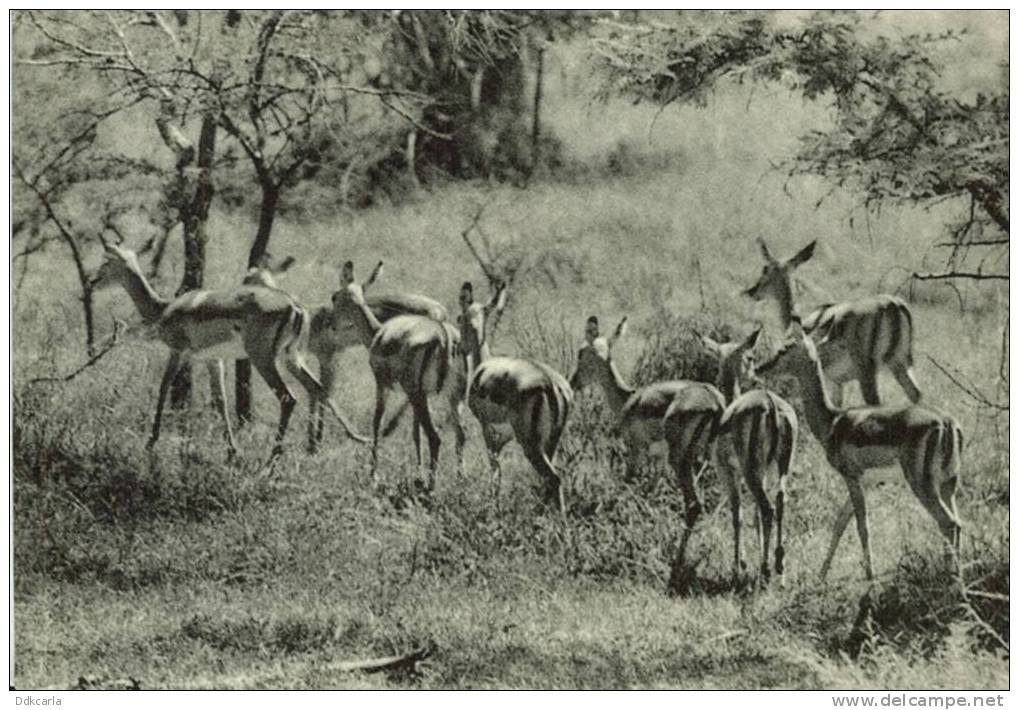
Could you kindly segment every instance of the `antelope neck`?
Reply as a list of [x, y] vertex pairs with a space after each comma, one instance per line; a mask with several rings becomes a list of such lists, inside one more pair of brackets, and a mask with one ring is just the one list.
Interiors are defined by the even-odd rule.
[[786, 277], [778, 281], [775, 286], [773, 292], [779, 316], [781, 320], [783, 328], [788, 328], [793, 321], [795, 315], [790, 278]]
[[355, 319], [355, 325], [360, 333], [366, 346], [369, 346], [375, 335], [382, 326], [381, 323], [367, 304], [363, 302], [357, 305], [360, 317]]
[[127, 274], [119, 281], [134, 303], [144, 322], [151, 323], [158, 320], [170, 302], [161, 297], [151, 286], [142, 274], [130, 269]]
[[799, 383], [804, 408], [808, 423], [816, 438], [823, 444], [828, 441], [829, 434], [835, 418], [839, 412], [831, 403], [825, 386], [821, 364], [812, 358], [808, 365], [797, 369], [795, 374]]
[[610, 360], [605, 368], [600, 370], [599, 384], [602, 388], [609, 402], [610, 407], [617, 413], [621, 412], [628, 399], [636, 390], [625, 382], [614, 363]]
[[481, 364], [491, 357], [490, 349], [486, 340], [479, 348], [477, 348], [473, 354], [477, 360], [476, 364]]
[[740, 396], [741, 392], [741, 385], [738, 373], [723, 365], [720, 369], [718, 380], [718, 387], [726, 402], [730, 403]]

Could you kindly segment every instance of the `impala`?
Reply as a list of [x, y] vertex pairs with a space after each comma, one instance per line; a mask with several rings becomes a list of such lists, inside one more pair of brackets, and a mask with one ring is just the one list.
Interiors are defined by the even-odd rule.
[[[349, 321], [336, 328], [332, 304], [315, 307], [311, 311], [311, 322], [307, 349], [319, 362], [321, 383], [327, 394], [332, 398], [337, 378], [337, 357], [350, 347], [362, 344], [362, 337]], [[367, 304], [380, 322], [384, 322], [398, 315], [414, 314], [428, 317], [440, 321], [448, 321], [448, 315], [444, 306], [432, 299], [422, 295], [407, 293], [391, 293], [366, 297]], [[244, 283], [278, 288], [274, 276], [286, 270], [293, 262], [292, 256], [275, 265], [268, 255], [258, 265], [249, 270]], [[321, 406], [315, 406], [312, 411], [308, 432], [309, 450], [314, 452], [322, 441], [324, 420]], [[375, 282], [382, 272], [384, 262], [380, 261], [362, 287], [364, 291]], [[390, 421], [395, 425], [399, 414]]]
[[467, 399], [469, 408], [481, 424], [494, 482], [494, 494], [497, 501], [501, 484], [500, 452], [509, 441], [516, 438], [529, 462], [545, 482], [546, 498], [557, 502], [560, 512], [565, 512], [562, 481], [553, 461], [572, 406], [573, 391], [564, 377], [546, 365], [530, 359], [490, 356], [486, 334], [487, 324], [492, 314], [502, 312], [506, 301], [506, 287], [500, 286], [489, 302], [483, 305], [474, 302], [472, 285], [468, 282], [463, 285], [460, 295], [461, 315], [459, 319], [466, 372], [470, 373]]
[[277, 369], [279, 359], [307, 391], [313, 402], [322, 401], [338, 419], [349, 437], [364, 444], [368, 441], [353, 430], [305, 366], [303, 348], [307, 337], [308, 315], [291, 297], [279, 290], [257, 286], [244, 286], [227, 290], [192, 290], [168, 301], [156, 293], [144, 276], [136, 255], [132, 251], [109, 245], [105, 252], [105, 259], [93, 280], [96, 287], [120, 284], [132, 299], [145, 324], [152, 326], [154, 335], [172, 350], [160, 384], [155, 417], [147, 447], [151, 448], [158, 440], [165, 397], [173, 379], [185, 362], [209, 361], [215, 402], [224, 420], [229, 455], [234, 456], [236, 446], [225, 405], [223, 359], [249, 358], [280, 401], [280, 418], [272, 456], [277, 457], [282, 452], [282, 443], [296, 400]]
[[960, 525], [955, 502], [955, 494], [959, 479], [962, 434], [954, 418], [917, 403], [902, 406], [839, 408], [832, 404], [825, 383], [822, 364], [817, 347], [795, 320], [789, 330], [789, 342], [757, 370], [762, 375], [770, 372], [792, 374], [798, 382], [809, 427], [824, 449], [828, 461], [842, 476], [849, 490], [850, 501], [837, 515], [829, 548], [820, 575], [825, 577], [850, 517], [855, 514], [867, 578], [873, 578], [865, 497], [863, 487], [865, 474], [872, 469], [899, 465], [911, 490], [939, 526], [942, 533], [958, 553]]
[[[903, 299], [888, 295], [877, 295], [819, 307], [802, 320], [802, 326], [814, 340], [826, 375], [832, 384], [829, 393], [836, 405], [842, 404], [842, 385], [855, 380], [859, 380], [865, 404], [875, 406], [880, 404], [878, 389], [878, 370], [884, 366], [889, 369], [912, 402], [920, 402], [921, 394], [912, 371], [913, 324], [910, 309]], [[763, 239], [758, 239], [765, 264], [757, 283], [744, 293], [758, 302], [768, 296], [776, 300], [783, 328], [787, 329], [796, 317], [792, 293], [792, 271], [813, 256], [816, 240], [788, 259], [781, 261], [773, 257]]]
[[[742, 470], [743, 477], [757, 505], [761, 535], [761, 573], [766, 580], [770, 575], [769, 560], [773, 520], [776, 528], [775, 571], [781, 579], [784, 574], [783, 524], [785, 504], [785, 479], [792, 461], [798, 430], [797, 416], [791, 405], [773, 392], [757, 389], [741, 393], [741, 382], [748, 368], [748, 356], [757, 343], [760, 332], [759, 327], [741, 343], [719, 343], [708, 337], [701, 336], [702, 343], [719, 361], [718, 385], [728, 404], [718, 426], [718, 468], [728, 489], [733, 528], [734, 559], [733, 576], [737, 580], [742, 568], [740, 534], [740, 484], [737, 471]], [[769, 497], [764, 484], [765, 475], [771, 466], [776, 468], [778, 481], [774, 505]], [[665, 417], [668, 422], [673, 415], [671, 408]]]
[[382, 323], [365, 300], [362, 286], [354, 281], [353, 264], [347, 261], [341, 274], [341, 288], [333, 297], [335, 328], [341, 333], [350, 323], [369, 351], [369, 361], [376, 383], [376, 405], [373, 424], [372, 473], [377, 484], [378, 449], [381, 424], [389, 391], [399, 384], [404, 391], [414, 414], [413, 437], [420, 465], [420, 429], [424, 429], [429, 445], [430, 460], [428, 488], [433, 488], [440, 444], [440, 440], [432, 419], [428, 398], [434, 395], [443, 395], [450, 402], [450, 418], [455, 430], [458, 465], [462, 471], [464, 436], [462, 421], [463, 401], [466, 388], [466, 377], [458, 351], [460, 334], [451, 324], [420, 315], [398, 315]]
[[[680, 547], [679, 562], [681, 562], [689, 534], [703, 510], [695, 486], [695, 471], [706, 463], [711, 450], [716, 428], [725, 407], [724, 399], [716, 387], [710, 384], [685, 380], [660, 382], [636, 390], [623, 380], [612, 358], [613, 346], [625, 332], [627, 319], [623, 318], [612, 335], [607, 338], [600, 336], [597, 317], [592, 316], [586, 323], [585, 342], [578, 354], [577, 368], [570, 380], [570, 385], [577, 390], [589, 385], [597, 385], [603, 390], [610, 408], [617, 417], [617, 429], [624, 437], [628, 449], [627, 478], [633, 477], [642, 458], [647, 455], [652, 447], [663, 441], [667, 444], [669, 464], [675, 471], [685, 502], [687, 527]], [[672, 414], [667, 425], [665, 416], [671, 407]]]

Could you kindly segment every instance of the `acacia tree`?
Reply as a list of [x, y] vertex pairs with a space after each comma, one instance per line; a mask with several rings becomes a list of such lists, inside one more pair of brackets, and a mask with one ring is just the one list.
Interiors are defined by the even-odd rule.
[[784, 83], [810, 100], [831, 101], [835, 118], [830, 128], [803, 136], [800, 149], [785, 165], [791, 175], [818, 175], [857, 191], [867, 206], [894, 203], [927, 204], [959, 197], [961, 217], [949, 228], [954, 248], [945, 273], [913, 275], [919, 279], [1008, 279], [1005, 271], [969, 272], [952, 267], [967, 248], [1007, 246], [1009, 230], [1008, 195], [1008, 96], [1007, 79], [995, 90], [966, 99], [943, 88], [942, 67], [935, 59], [938, 46], [959, 38], [953, 30], [937, 35], [910, 35], [893, 40], [870, 31], [861, 13], [815, 13], [796, 28], [773, 23], [774, 13], [731, 13], [691, 14], [674, 26], [615, 24], [593, 43], [593, 54], [604, 75], [603, 95], [621, 93], [667, 105], [678, 102], [701, 102], [722, 79]]
[[[858, 193], [866, 207], [897, 203], [928, 205], [947, 200], [956, 204], [959, 217], [947, 226], [949, 254], [943, 270], [935, 273], [911, 273], [914, 280], [975, 280], [983, 283], [1008, 280], [1009, 210], [1009, 95], [1006, 63], [998, 86], [966, 97], [945, 89], [937, 49], [960, 38], [958, 32], [904, 36], [892, 40], [873, 31], [861, 13], [814, 13], [799, 26], [777, 25], [774, 13], [690, 13], [677, 25], [612, 24], [593, 44], [593, 54], [604, 75], [603, 95], [626, 94], [665, 106], [677, 102], [701, 102], [721, 80], [783, 83], [809, 99], [832, 103], [834, 119], [829, 129], [802, 136], [800, 148], [784, 165], [790, 175], [816, 175]], [[978, 405], [996, 412], [1008, 411], [1007, 401], [981, 393], [975, 387], [959, 385]], [[997, 391], [1008, 393], [1008, 315], [1004, 316], [1001, 363]], [[978, 267], [966, 267], [968, 253], [978, 251]]]
[[[184, 272], [177, 294], [201, 287], [204, 280], [205, 226], [214, 191], [212, 179], [216, 128], [215, 115], [202, 106], [200, 95], [177, 82], [168, 68], [181, 61], [181, 44], [165, 18], [157, 12], [75, 12], [45, 13], [27, 12], [21, 25], [24, 32], [15, 57], [26, 84], [40, 81], [39, 71], [51, 72], [70, 102], [76, 103], [67, 116], [95, 116], [91, 126], [79, 135], [73, 136], [66, 151], [56, 142], [59, 154], [83, 156], [74, 146], [88, 146], [89, 179], [132, 183], [142, 176], [160, 178], [162, 194], [150, 216], [165, 227], [181, 223], [184, 246]], [[137, 149], [127, 153], [121, 148], [89, 140], [101, 122], [117, 117], [125, 121], [137, 115], [149, 115], [155, 134], [171, 152], [173, 160], [164, 160]], [[73, 172], [57, 161], [32, 178], [23, 178], [25, 185], [37, 184], [45, 177], [51, 184], [62, 185]], [[175, 382], [173, 399], [180, 407], [189, 399], [190, 373], [185, 369]], [[186, 134], [191, 118], [200, 122], [198, 145]], [[38, 196], [52, 207], [54, 192], [35, 190]], [[98, 175], [95, 166], [106, 167], [106, 174]], [[103, 226], [118, 231], [110, 219]], [[41, 141], [51, 145], [53, 135]], [[110, 165], [119, 169], [111, 174]]]
[[[270, 12], [103, 11], [99, 12], [32, 12], [24, 14], [24, 36], [15, 59], [18, 66], [58, 72], [66, 89], [84, 104], [105, 103], [112, 114], [123, 112], [129, 104], [150, 118], [162, 143], [173, 152], [174, 173], [167, 177], [163, 203], [174, 218], [160, 220], [165, 232], [175, 222], [183, 224], [185, 267], [179, 293], [202, 286], [204, 268], [205, 225], [213, 195], [217, 129], [221, 128], [231, 140], [226, 151], [238, 145], [251, 167], [261, 194], [258, 226], [247, 261], [254, 265], [266, 251], [282, 188], [303, 177], [299, 170], [319, 143], [321, 132], [341, 123], [358, 97], [371, 100], [385, 110], [413, 119], [417, 94], [373, 87], [362, 67], [374, 56], [365, 49], [372, 39], [358, 13]], [[144, 155], [135, 155], [132, 164], [138, 171], [156, 173], [163, 167]], [[70, 88], [85, 79], [96, 84], [86, 97]], [[197, 140], [189, 136], [198, 124]], [[240, 399], [246, 404], [245, 388]]]
[[[135, 211], [152, 221], [165, 221], [164, 210], [171, 207], [184, 220], [194, 210], [191, 193], [181, 181], [171, 190], [173, 171], [168, 160], [125, 152], [107, 140], [117, 119], [137, 111], [147, 98], [139, 91], [112, 91], [107, 76], [94, 70], [98, 64], [108, 68], [117, 65], [112, 50], [90, 48], [67, 39], [54, 43], [33, 13], [21, 13], [15, 17], [15, 60], [19, 68], [12, 86], [16, 110], [12, 117], [13, 150], [12, 167], [17, 194], [26, 196], [17, 202], [14, 238], [25, 235], [24, 257], [57, 238], [67, 247], [80, 284], [85, 326], [86, 349], [91, 353], [95, 340], [91, 280], [85, 265], [87, 248], [109, 230], [118, 235], [117, 219]], [[165, 112], [156, 119], [167, 146], [174, 150], [179, 177], [196, 158], [193, 148], [183, 159], [181, 154], [189, 142]], [[184, 280], [193, 279], [197, 271], [189, 269]], [[193, 227], [185, 231], [187, 239], [195, 232]], [[201, 183], [192, 176], [184, 182]]]
[[[504, 94], [515, 108], [520, 97], [520, 74], [527, 48], [537, 34], [570, 24], [565, 14], [484, 11], [443, 13], [279, 11], [145, 11], [31, 12], [24, 16], [32, 37], [16, 55], [16, 63], [59, 72], [66, 79], [95, 78], [105, 99], [131, 99], [139, 104], [174, 157], [175, 174], [167, 179], [164, 201], [171, 216], [159, 221], [165, 235], [172, 224], [183, 223], [185, 266], [180, 292], [201, 286], [204, 267], [205, 223], [213, 195], [217, 128], [221, 130], [220, 153], [240, 153], [259, 189], [258, 225], [248, 254], [248, 266], [258, 263], [266, 251], [283, 191], [316, 172], [324, 162], [342, 163], [345, 178], [359, 162], [384, 161], [393, 153], [405, 155], [408, 174], [414, 177], [418, 134], [433, 140], [423, 158], [436, 163], [467, 152], [456, 147], [483, 144], [478, 131], [500, 131], [490, 115]], [[243, 419], [250, 415], [249, 368], [238, 366], [237, 410]], [[416, 69], [417, 58], [428, 57], [424, 71]], [[147, 157], [138, 157], [136, 163], [154, 169]], [[472, 175], [472, 170], [452, 170], [455, 175]], [[469, 161], [486, 162], [475, 153]]]
[[[566, 13], [481, 11], [434, 12], [412, 11], [388, 12], [243, 12], [236, 27], [248, 22], [255, 38], [249, 59], [229, 73], [245, 78], [246, 89], [220, 105], [220, 125], [240, 144], [253, 169], [261, 191], [258, 228], [249, 253], [248, 267], [258, 264], [265, 252], [283, 189], [304, 171], [314, 175], [323, 151], [339, 149], [344, 175], [348, 176], [368, 145], [378, 164], [394, 154], [403, 156], [406, 174], [416, 186], [418, 157], [459, 177], [488, 171], [489, 157], [478, 153], [479, 131], [494, 130], [503, 141], [514, 132], [500, 132], [500, 117], [510, 116], [509, 124], [520, 123], [524, 64], [539, 34], [562, 32], [581, 17]], [[250, 417], [250, 368], [239, 362], [236, 372], [236, 411], [242, 421]], [[365, 136], [364, 117], [369, 115], [374, 137]], [[528, 173], [534, 159], [517, 170]], [[366, 100], [375, 111], [366, 111]]]
[[[254, 174], [260, 193], [258, 224], [248, 255], [248, 268], [258, 265], [266, 253], [283, 191], [305, 175], [313, 174], [325, 141], [332, 150], [346, 146], [339, 159], [352, 165], [362, 143], [393, 141], [393, 121], [416, 122], [422, 106], [430, 100], [423, 94], [378, 83], [380, 39], [376, 24], [386, 16], [356, 12], [276, 11], [229, 14], [225, 33], [245, 46], [247, 51], [223, 56], [227, 73], [234, 78], [235, 86], [214, 92], [219, 125], [238, 143]], [[235, 408], [242, 423], [251, 417], [250, 364], [241, 360], [236, 367]], [[373, 119], [374, 136], [366, 132], [365, 115]], [[198, 81], [211, 84], [210, 77], [196, 74]]]

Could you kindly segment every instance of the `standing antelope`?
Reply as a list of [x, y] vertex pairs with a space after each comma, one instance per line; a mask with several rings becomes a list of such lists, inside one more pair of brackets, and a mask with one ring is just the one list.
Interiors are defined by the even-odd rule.
[[825, 382], [822, 364], [817, 347], [795, 320], [790, 328], [788, 342], [772, 359], [756, 369], [758, 373], [789, 373], [798, 380], [809, 427], [824, 449], [829, 462], [842, 476], [849, 490], [850, 499], [837, 516], [830, 545], [821, 570], [822, 580], [826, 575], [842, 535], [854, 510], [868, 581], [873, 577], [864, 489], [864, 475], [871, 469], [889, 467], [898, 463], [911, 490], [938, 524], [944, 536], [958, 553], [960, 525], [955, 502], [955, 494], [959, 479], [962, 433], [954, 419], [923, 405], [915, 404], [900, 406], [840, 408], [832, 404]]
[[429, 395], [443, 394], [450, 402], [450, 418], [455, 430], [458, 465], [462, 471], [464, 436], [462, 421], [463, 401], [466, 388], [466, 376], [458, 352], [460, 334], [451, 324], [420, 315], [398, 315], [382, 323], [365, 300], [362, 286], [354, 281], [353, 264], [347, 261], [341, 273], [341, 289], [333, 295], [335, 327], [339, 333], [351, 325], [369, 350], [369, 360], [376, 382], [376, 404], [373, 426], [372, 473], [377, 483], [378, 448], [381, 424], [389, 391], [399, 384], [406, 394], [414, 414], [413, 437], [420, 465], [420, 428], [424, 429], [429, 445], [430, 459], [428, 487], [433, 488], [440, 444], [440, 439], [433, 423], [428, 400]]
[[[921, 394], [912, 371], [913, 322], [909, 306], [900, 298], [888, 295], [878, 295], [819, 307], [802, 320], [802, 326], [814, 340], [826, 375], [832, 385], [828, 393], [837, 406], [842, 403], [842, 385], [855, 380], [859, 380], [865, 404], [875, 406], [880, 404], [878, 389], [878, 370], [887, 366], [912, 402], [920, 402]], [[816, 241], [812, 242], [788, 259], [781, 261], [773, 257], [763, 239], [758, 239], [765, 264], [757, 282], [744, 293], [758, 302], [768, 296], [776, 300], [783, 328], [788, 328], [796, 317], [792, 293], [792, 273], [796, 267], [810, 259], [814, 252]]]
[[[344, 323], [342, 327], [336, 327], [332, 304], [315, 307], [311, 311], [310, 331], [307, 350], [318, 359], [320, 381], [327, 394], [332, 398], [337, 378], [336, 358], [350, 347], [362, 344], [362, 338], [351, 322]], [[448, 321], [448, 315], [444, 306], [432, 299], [421, 295], [408, 293], [390, 293], [370, 296], [366, 298], [368, 306], [380, 322], [385, 322], [398, 315], [414, 314], [428, 317], [440, 321]], [[278, 288], [274, 276], [286, 270], [294, 262], [291, 256], [274, 265], [271, 258], [267, 255], [259, 265], [249, 270], [243, 283]], [[314, 452], [322, 441], [324, 419], [321, 406], [314, 406], [309, 424], [308, 439], [309, 450]], [[365, 290], [374, 283], [381, 273], [384, 264], [381, 260], [361, 287]], [[396, 422], [397, 414], [392, 421]]]
[[[719, 470], [727, 485], [733, 526], [734, 560], [733, 575], [737, 580], [742, 568], [741, 552], [740, 485], [737, 470], [742, 469], [744, 479], [757, 504], [761, 539], [761, 570], [764, 580], [770, 576], [769, 561], [771, 536], [773, 520], [777, 529], [775, 553], [775, 572], [782, 578], [784, 571], [783, 525], [785, 504], [785, 478], [789, 471], [796, 443], [798, 423], [795, 411], [790, 404], [773, 392], [757, 389], [741, 393], [741, 382], [748, 368], [748, 356], [757, 343], [760, 332], [760, 327], [740, 343], [719, 343], [708, 337], [701, 336], [703, 346], [719, 360], [718, 386], [728, 404], [719, 422], [717, 443]], [[764, 480], [766, 472], [773, 464], [777, 470], [778, 490], [773, 505], [765, 489]], [[673, 415], [672, 408], [666, 415], [667, 423]]]
[[[707, 462], [719, 420], [725, 408], [725, 402], [717, 388], [710, 384], [684, 380], [660, 382], [636, 389], [625, 383], [612, 359], [613, 346], [625, 332], [627, 318], [623, 318], [612, 335], [607, 338], [600, 336], [597, 317], [592, 316], [586, 323], [585, 342], [578, 354], [577, 368], [570, 380], [570, 385], [577, 390], [589, 385], [598, 385], [603, 390], [610, 408], [617, 417], [616, 429], [622, 433], [628, 448], [627, 477], [632, 479], [641, 460], [657, 442], [665, 441], [668, 448], [668, 460], [675, 472], [685, 500], [687, 529], [680, 547], [680, 562], [691, 530], [701, 514], [702, 508], [695, 485], [695, 471]], [[667, 423], [665, 416], [671, 409], [671, 416]]]
[[120, 284], [132, 299], [144, 322], [154, 327], [155, 336], [170, 347], [171, 353], [161, 381], [152, 433], [147, 445], [150, 449], [158, 440], [165, 397], [172, 381], [182, 366], [189, 361], [209, 361], [214, 399], [224, 419], [229, 456], [235, 455], [236, 445], [226, 409], [223, 358], [249, 358], [280, 401], [280, 418], [272, 456], [277, 457], [282, 452], [282, 443], [296, 400], [277, 369], [277, 361], [282, 359], [285, 366], [307, 391], [313, 402], [323, 401], [341, 423], [349, 437], [364, 444], [368, 441], [353, 430], [305, 366], [303, 349], [308, 333], [308, 315], [291, 297], [279, 290], [257, 286], [243, 286], [228, 290], [192, 290], [169, 301], [158, 295], [146, 279], [134, 252], [111, 245], [106, 247], [105, 258], [93, 281], [96, 287]]
[[481, 424], [494, 481], [494, 494], [497, 501], [501, 482], [499, 455], [504, 446], [515, 437], [528, 460], [544, 481], [546, 498], [557, 502], [561, 513], [565, 511], [561, 476], [552, 463], [572, 405], [573, 391], [563, 376], [546, 365], [530, 359], [490, 356], [486, 332], [491, 314], [502, 312], [506, 301], [506, 286], [500, 286], [489, 303], [482, 305], [474, 302], [472, 285], [467, 281], [460, 291], [461, 314], [459, 318], [462, 348], [466, 360], [465, 369], [470, 375], [467, 399], [469, 408]]

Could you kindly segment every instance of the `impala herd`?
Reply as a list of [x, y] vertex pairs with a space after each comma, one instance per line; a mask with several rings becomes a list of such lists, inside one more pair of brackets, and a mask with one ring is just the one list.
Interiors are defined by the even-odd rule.
[[[108, 245], [94, 285], [122, 285], [147, 325], [172, 351], [161, 381], [149, 448], [157, 442], [167, 389], [184, 362], [208, 362], [214, 402], [223, 417], [229, 457], [237, 449], [226, 406], [223, 360], [247, 358], [279, 399], [280, 414], [272, 458], [279, 455], [296, 399], [278, 369], [280, 362], [306, 391], [312, 405], [308, 446], [313, 450], [321, 443], [323, 409], [336, 417], [350, 439], [372, 445], [372, 478], [379, 484], [379, 443], [397, 421], [402, 408], [383, 426], [389, 392], [399, 386], [413, 414], [412, 434], [419, 467], [421, 431], [429, 444], [428, 490], [433, 489], [441, 442], [429, 398], [445, 398], [455, 438], [458, 471], [463, 471], [465, 405], [480, 423], [492, 473], [494, 501], [500, 496], [500, 451], [514, 437], [544, 484], [545, 497], [565, 513], [563, 478], [553, 462], [578, 389], [600, 387], [627, 447], [627, 479], [636, 475], [644, 458], [662, 443], [685, 500], [686, 520], [679, 558], [703, 509], [695, 483], [710, 461], [725, 483], [732, 517], [735, 578], [741, 574], [741, 475], [756, 504], [761, 542], [761, 577], [784, 574], [783, 523], [787, 480], [799, 430], [795, 409], [770, 389], [743, 389], [756, 375], [787, 374], [797, 380], [808, 426], [848, 488], [849, 498], [837, 515], [820, 576], [826, 575], [844, 530], [855, 513], [867, 579], [873, 578], [864, 486], [874, 483], [865, 473], [898, 464], [908, 485], [958, 554], [960, 527], [955, 500], [963, 435], [953, 418], [923, 404], [912, 370], [913, 322], [908, 305], [899, 298], [884, 295], [825, 305], [800, 319], [793, 302], [792, 271], [813, 256], [815, 241], [785, 261], [775, 258], [760, 239], [764, 265], [757, 283], [744, 293], [755, 300], [774, 299], [786, 330], [785, 343], [770, 360], [755, 366], [751, 356], [760, 335], [760, 327], [740, 342], [722, 343], [701, 336], [702, 347], [719, 362], [717, 382], [665, 381], [636, 388], [627, 384], [613, 360], [614, 345], [626, 333], [626, 318], [608, 335], [602, 335], [597, 317], [588, 318], [575, 372], [569, 381], [549, 366], [528, 358], [491, 356], [488, 340], [489, 322], [505, 308], [508, 290], [500, 284], [486, 301], [477, 303], [471, 282], [462, 284], [455, 320], [436, 300], [416, 294], [365, 295], [382, 271], [381, 261], [363, 283], [356, 280], [353, 262], [344, 263], [332, 303], [308, 310], [278, 286], [275, 279], [293, 260], [274, 265], [268, 257], [249, 271], [240, 287], [222, 290], [195, 290], [167, 301], [150, 286], [133, 251]], [[356, 433], [332, 401], [337, 355], [355, 344], [366, 347], [377, 390], [371, 440]], [[905, 405], [880, 406], [876, 376], [883, 367], [891, 371], [911, 402]], [[842, 386], [858, 380], [866, 406], [843, 408]], [[306, 352], [318, 359], [320, 378], [315, 377], [305, 363]], [[778, 473], [773, 499], [765, 487], [766, 472]]]

